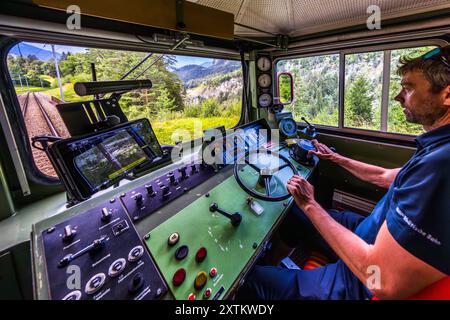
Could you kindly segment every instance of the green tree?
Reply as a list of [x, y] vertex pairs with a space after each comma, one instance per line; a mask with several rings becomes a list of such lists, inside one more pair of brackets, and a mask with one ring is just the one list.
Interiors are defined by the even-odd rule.
[[372, 102], [373, 96], [370, 90], [370, 83], [361, 75], [359, 75], [352, 84], [348, 94], [346, 97], [346, 108], [345, 112], [346, 112], [351, 125], [359, 127], [372, 125], [373, 120], [372, 109]]

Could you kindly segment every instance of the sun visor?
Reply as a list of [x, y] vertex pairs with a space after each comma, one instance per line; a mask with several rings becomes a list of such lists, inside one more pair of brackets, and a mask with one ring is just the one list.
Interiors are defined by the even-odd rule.
[[152, 27], [186, 32], [200, 35], [232, 40], [234, 33], [234, 15], [230, 13], [211, 8], [187, 1], [181, 1], [153, 0], [149, 1], [139, 0], [109, 0], [106, 6], [104, 1], [80, 0], [33, 0], [33, 3], [40, 6], [65, 11], [72, 5], [77, 5], [80, 9], [82, 17], [84, 15]]

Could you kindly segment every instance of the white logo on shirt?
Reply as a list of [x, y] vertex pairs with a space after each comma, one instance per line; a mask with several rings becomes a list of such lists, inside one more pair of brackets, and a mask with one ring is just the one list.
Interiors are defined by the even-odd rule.
[[405, 215], [399, 207], [398, 208], [397, 206], [396, 211], [402, 218], [409, 227], [424, 237], [428, 240], [435, 244], [440, 246], [441, 244], [437, 237], [435, 237], [419, 228]]

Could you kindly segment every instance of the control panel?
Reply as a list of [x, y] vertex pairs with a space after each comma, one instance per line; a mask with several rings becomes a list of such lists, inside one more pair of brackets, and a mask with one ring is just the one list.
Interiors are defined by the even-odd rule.
[[[122, 185], [121, 190], [109, 195], [113, 199], [93, 208], [86, 202], [85, 211], [56, 222], [46, 221], [35, 230], [36, 240], [33, 245], [36, 274], [35, 281], [45, 280], [38, 284], [37, 298], [64, 299], [151, 299], [212, 300], [228, 298], [263, 249], [271, 234], [290, 205], [289, 193], [284, 197], [287, 181], [296, 173], [308, 179], [316, 165], [300, 164], [290, 149], [272, 142], [268, 125], [261, 121], [256, 121], [228, 134], [224, 139], [215, 141], [214, 149], [218, 144], [224, 148], [218, 148], [223, 163], [210, 165], [193, 156], [187, 161], [161, 170], [165, 174], [153, 175], [150, 180], [144, 177], [130, 186]], [[267, 154], [253, 152], [262, 149], [268, 150]], [[185, 204], [174, 199], [191, 199]], [[274, 161], [284, 157], [284, 162]]]
[[257, 215], [252, 209], [248, 201], [248, 196], [237, 184], [234, 177], [230, 177], [201, 198], [196, 201], [156, 228], [149, 232], [146, 242], [175, 298], [185, 300], [220, 299], [224, 298], [258, 248], [263, 245], [263, 241], [273, 225], [280, 216], [285, 207], [279, 203], [273, 202], [255, 201], [265, 210]]
[[181, 196], [188, 191], [204, 182], [216, 174], [218, 170], [212, 166], [202, 162], [193, 162], [187, 165], [182, 165], [175, 170], [170, 172], [155, 179], [138, 188], [127, 193], [121, 193], [120, 198], [130, 215], [131, 219], [136, 221], [150, 215], [173, 200]]
[[49, 288], [50, 297], [57, 300], [104, 299], [132, 299], [136, 300], [161, 298], [167, 291], [167, 287], [147, 250], [144, 246], [128, 216], [118, 200], [112, 198], [110, 202], [73, 217], [42, 232]]

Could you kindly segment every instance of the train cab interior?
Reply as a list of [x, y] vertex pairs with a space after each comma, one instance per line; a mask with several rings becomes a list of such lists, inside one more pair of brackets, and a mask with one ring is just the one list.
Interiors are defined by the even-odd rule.
[[[158, 0], [154, 1], [23, 0], [0, 2], [0, 299], [31, 300], [239, 300], [239, 293], [256, 265], [269, 265], [290, 270], [310, 270], [332, 262], [322, 253], [301, 243], [287, 250], [280, 245], [283, 221], [296, 204], [287, 184], [298, 175], [314, 187], [314, 198], [323, 208], [369, 216], [389, 189], [366, 182], [342, 167], [315, 154], [317, 140], [334, 153], [386, 169], [402, 168], [416, 152], [416, 138], [425, 132], [422, 125], [408, 122], [396, 96], [403, 87], [397, 69], [401, 57], [419, 57], [450, 45], [450, 4], [447, 0], [361, 1]], [[448, 281], [439, 289], [450, 298]]]

